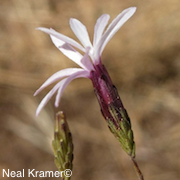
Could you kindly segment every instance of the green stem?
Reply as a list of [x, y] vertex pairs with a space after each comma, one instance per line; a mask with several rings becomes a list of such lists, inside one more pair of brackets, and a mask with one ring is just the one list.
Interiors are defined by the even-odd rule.
[[139, 179], [140, 180], [144, 180], [143, 174], [142, 173], [135, 159], [135, 158], [132, 157], [131, 159], [133, 163], [134, 168], [136, 172]]

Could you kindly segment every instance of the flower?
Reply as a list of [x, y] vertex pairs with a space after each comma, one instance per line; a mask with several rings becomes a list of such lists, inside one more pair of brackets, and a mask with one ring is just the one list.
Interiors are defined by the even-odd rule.
[[[52, 29], [43, 28], [41, 27], [37, 29], [49, 34], [55, 46], [66, 56], [80, 66], [80, 68], [69, 68], [58, 71], [45, 81], [42, 85], [34, 94], [34, 96], [36, 95], [45, 88], [49, 85], [57, 81], [59, 81], [49, 92], [43, 99], [37, 108], [36, 115], [38, 115], [42, 109], [56, 92], [55, 106], [58, 107], [60, 99], [64, 90], [69, 83], [74, 79], [82, 77], [91, 79], [102, 110], [104, 116], [105, 118], [110, 115], [105, 113], [108, 107], [102, 104], [110, 104], [114, 101], [119, 98], [120, 99], [115, 90], [111, 91], [114, 87], [108, 74], [105, 68], [101, 62], [101, 55], [105, 47], [109, 41], [114, 35], [121, 27], [136, 11], [136, 7], [131, 7], [126, 9], [119, 14], [109, 25], [105, 31], [105, 29], [110, 17], [107, 13], [99, 17], [95, 25], [94, 31], [93, 44], [91, 42], [86, 28], [81, 22], [76, 19], [70, 18], [70, 27], [81, 43], [81, 44], [70, 38], [64, 35], [59, 33]], [[78, 49], [84, 53], [83, 55], [75, 49]], [[121, 106], [123, 104], [120, 102]]]

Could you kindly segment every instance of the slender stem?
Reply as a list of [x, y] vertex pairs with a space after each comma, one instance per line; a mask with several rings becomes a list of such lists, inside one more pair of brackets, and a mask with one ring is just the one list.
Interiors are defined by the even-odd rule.
[[140, 180], [144, 180], [143, 174], [142, 173], [135, 159], [135, 158], [132, 157], [131, 159], [133, 163], [134, 167], [135, 170], [139, 179]]

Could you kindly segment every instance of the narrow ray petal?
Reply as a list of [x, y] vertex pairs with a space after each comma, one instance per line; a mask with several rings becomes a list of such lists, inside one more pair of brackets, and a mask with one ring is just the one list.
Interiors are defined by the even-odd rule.
[[51, 35], [49, 36], [51, 37], [52, 41], [57, 48], [66, 56], [77, 64], [81, 67], [83, 66], [81, 62], [79, 61], [81, 60], [83, 56], [76, 50], [70, 45], [67, 43]]
[[58, 83], [53, 87], [54, 88], [49, 91], [49, 92], [43, 99], [40, 103], [36, 111], [36, 116], [38, 116], [40, 112], [51, 98], [58, 89], [61, 84], [61, 82]]
[[89, 52], [87, 52], [87, 49], [85, 54], [84, 57], [75, 49], [70, 45], [62, 41], [51, 35], [50, 36], [52, 40], [52, 41], [59, 50], [66, 56], [77, 64], [84, 69], [91, 70], [92, 70], [92, 64], [88, 56]]
[[65, 42], [79, 49], [84, 52], [85, 52], [84, 46], [83, 48], [78, 42], [77, 42], [71, 38], [68, 37], [60, 33], [59, 33], [56, 31], [55, 30], [41, 27], [37, 28], [37, 30], [40, 30], [50, 35], [52, 35], [57, 38], [60, 39], [60, 40]]
[[84, 70], [80, 68], [66, 68], [68, 69], [64, 69], [57, 72], [47, 79], [42, 85], [34, 94], [34, 96], [35, 96], [45, 88], [51, 84], [63, 78], [71, 75], [77, 72], [81, 72]]
[[82, 72], [78, 72], [62, 80], [57, 93], [55, 101], [55, 106], [58, 107], [59, 105], [60, 99], [64, 90], [71, 81], [77, 78], [83, 77], [85, 78], [89, 78], [89, 72], [85, 71], [80, 71]]
[[100, 16], [97, 21], [95, 25], [94, 31], [93, 46], [95, 47], [97, 43], [98, 43], [101, 38], [105, 28], [106, 27], [110, 17], [108, 14], [104, 14]]
[[89, 57], [89, 53], [90, 49], [88, 46], [86, 49], [86, 53], [85, 54], [81, 60], [81, 63], [85, 66], [88, 71], [94, 70], [94, 68], [91, 61]]
[[90, 41], [88, 33], [86, 28], [79, 20], [71, 18], [70, 21], [70, 25], [72, 30], [79, 40], [83, 45], [86, 49], [86, 47], [91, 47], [92, 49], [92, 45]]
[[136, 7], [132, 7], [127, 9], [126, 9], [119, 14], [112, 22], [109, 26], [99, 42], [96, 48], [95, 57], [96, 60], [97, 58], [97, 61], [100, 56], [106, 45], [109, 41], [114, 35], [122, 26], [135, 12], [136, 11]]

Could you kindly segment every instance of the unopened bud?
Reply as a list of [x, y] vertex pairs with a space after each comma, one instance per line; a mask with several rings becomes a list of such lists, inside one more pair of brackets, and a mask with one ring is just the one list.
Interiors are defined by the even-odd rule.
[[[53, 151], [54, 149], [55, 162], [56, 166], [60, 172], [64, 171], [67, 169], [73, 170], [72, 169], [73, 153], [73, 149], [72, 136], [67, 123], [64, 113], [61, 111], [56, 114], [55, 126], [54, 131], [54, 140], [52, 141]], [[61, 177], [66, 180], [70, 180], [70, 177], [64, 176], [64, 174], [61, 174], [65, 177]]]

